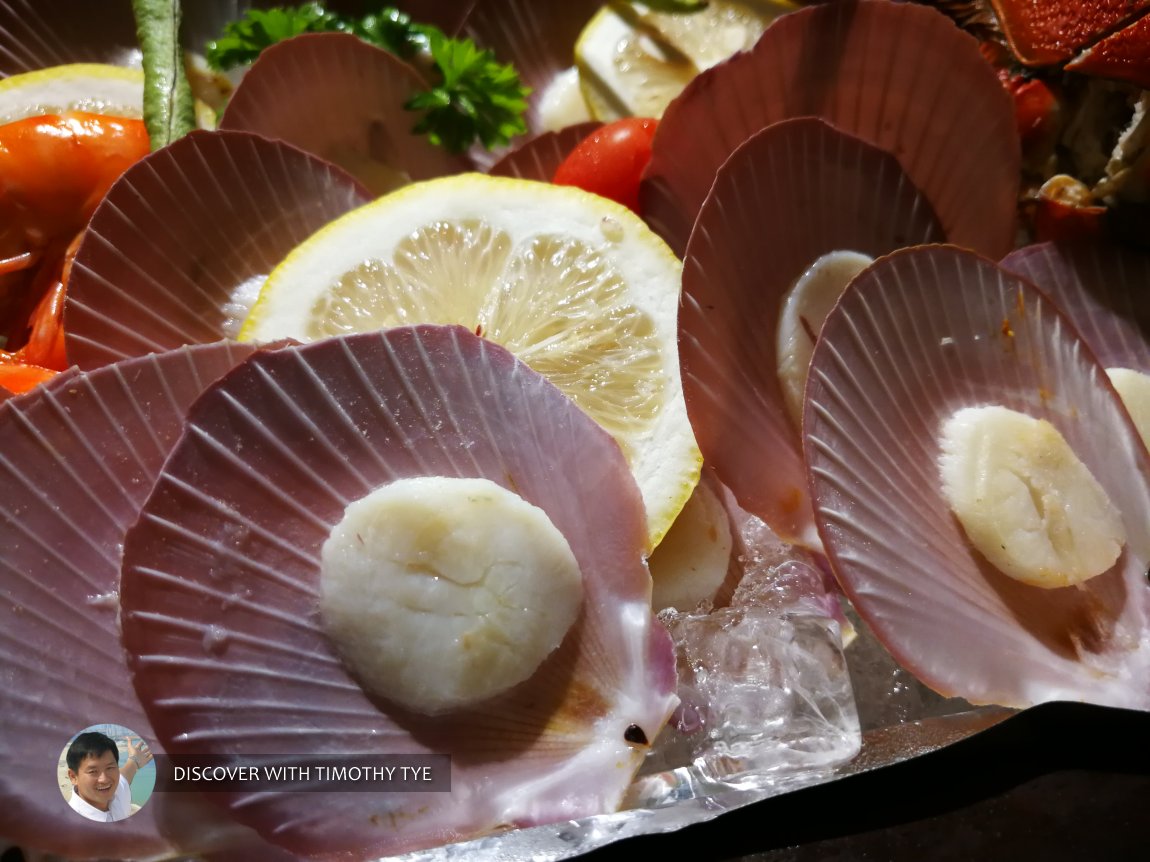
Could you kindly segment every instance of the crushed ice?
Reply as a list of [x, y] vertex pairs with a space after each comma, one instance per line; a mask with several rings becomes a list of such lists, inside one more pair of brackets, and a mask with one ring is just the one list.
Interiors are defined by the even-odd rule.
[[843, 653], [838, 597], [814, 561], [801, 551], [781, 542], [764, 522], [738, 508], [728, 496], [727, 503], [737, 535], [743, 574], [727, 607], [699, 607], [688, 613], [669, 608], [659, 615], [676, 644], [681, 704], [656, 742], [641, 774], [652, 777], [635, 799], [648, 807], [680, 800], [687, 789], [720, 784], [736, 789], [772, 784], [783, 775], [828, 771], [853, 757], [861, 747], [861, 731], [851, 683]]

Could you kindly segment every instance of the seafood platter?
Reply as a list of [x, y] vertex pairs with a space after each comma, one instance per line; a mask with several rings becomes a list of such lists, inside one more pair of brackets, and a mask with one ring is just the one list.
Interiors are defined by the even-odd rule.
[[[686, 0], [261, 3], [158, 0], [0, 0], [0, 846], [31, 859], [565, 859], [635, 836], [673, 832], [766, 799], [911, 760], [1046, 704], [1068, 702], [1135, 714], [1150, 711], [1150, 198], [1150, 3]], [[156, 788], [115, 828], [77, 818], [51, 774], [75, 731], [100, 722], [132, 729], [154, 754]], [[431, 762], [445, 771], [435, 787], [329, 785], [325, 769]], [[231, 775], [274, 768], [277, 781], [177, 785], [193, 761]]]

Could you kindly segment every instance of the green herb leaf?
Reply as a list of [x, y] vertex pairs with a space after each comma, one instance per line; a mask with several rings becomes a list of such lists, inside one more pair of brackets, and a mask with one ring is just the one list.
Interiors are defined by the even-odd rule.
[[226, 24], [224, 36], [206, 45], [205, 57], [209, 65], [218, 71], [224, 71], [253, 62], [262, 50], [284, 40], [304, 33], [337, 31], [350, 29], [350, 25], [334, 13], [329, 12], [320, 3], [310, 2], [297, 7], [266, 10], [248, 10], [243, 19]]
[[464, 152], [477, 138], [488, 148], [506, 144], [514, 135], [526, 132], [525, 115], [529, 90], [522, 85], [513, 66], [498, 63], [491, 51], [481, 50], [470, 40], [449, 38], [438, 28], [413, 22], [409, 15], [387, 6], [360, 19], [348, 19], [326, 10], [322, 4], [314, 1], [301, 6], [263, 11], [249, 10], [241, 20], [227, 25], [224, 36], [207, 46], [206, 57], [212, 67], [222, 71], [254, 61], [262, 50], [277, 42], [307, 32], [341, 31], [350, 33], [407, 61], [429, 56], [433, 67], [433, 88], [412, 97], [405, 106], [409, 110], [426, 112], [412, 131], [427, 134], [432, 142], [454, 153]]
[[366, 15], [361, 21], [351, 23], [349, 28], [351, 32], [368, 42], [390, 52], [403, 59], [407, 60], [430, 50], [428, 33], [436, 28], [422, 26], [413, 22], [409, 16], [392, 7], [386, 7], [378, 13]]
[[470, 40], [449, 39], [440, 31], [428, 27], [431, 56], [442, 77], [442, 82], [431, 90], [413, 97], [405, 106], [410, 110], [423, 110], [427, 112], [414, 129], [417, 133], [426, 133], [433, 142], [455, 153], [465, 151], [477, 137], [487, 149], [506, 144], [514, 135], [526, 132], [525, 120], [527, 88], [522, 85], [513, 66], [498, 63], [491, 51], [481, 50]]
[[132, 0], [136, 21], [138, 37], [143, 57], [144, 80], [144, 117], [153, 152], [183, 136], [195, 128], [194, 100], [184, 66], [183, 52], [179, 40], [181, 10], [179, 0]]

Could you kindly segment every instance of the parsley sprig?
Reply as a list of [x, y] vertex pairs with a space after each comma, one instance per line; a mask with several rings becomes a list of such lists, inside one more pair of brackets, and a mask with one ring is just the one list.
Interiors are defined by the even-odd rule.
[[319, 2], [310, 2], [299, 6], [264, 10], [248, 10], [243, 18], [227, 25], [223, 36], [207, 45], [206, 58], [210, 66], [222, 72], [254, 61], [262, 50], [287, 38], [310, 32], [349, 32], [406, 60], [426, 58], [431, 66], [431, 89], [415, 94], [405, 105], [408, 110], [426, 112], [412, 131], [427, 134], [430, 140], [454, 153], [464, 152], [477, 138], [488, 149], [508, 143], [512, 136], [526, 132], [527, 89], [512, 66], [499, 63], [491, 51], [480, 49], [468, 39], [452, 39], [434, 26], [416, 23], [407, 15], [389, 6], [360, 18], [348, 18], [328, 10]]

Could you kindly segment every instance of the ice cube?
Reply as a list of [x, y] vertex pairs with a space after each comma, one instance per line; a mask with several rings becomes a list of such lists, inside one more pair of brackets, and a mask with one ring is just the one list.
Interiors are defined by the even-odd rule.
[[723, 604], [771, 609], [778, 614], [797, 612], [826, 616], [844, 622], [838, 603], [839, 590], [810, 553], [784, 542], [758, 517], [740, 508], [729, 495], [724, 501], [730, 513], [742, 575], [728, 602]]
[[812, 561], [804, 557], [801, 552], [793, 551], [779, 559], [773, 560], [768, 564], [748, 564], [744, 575], [730, 601], [733, 607], [756, 607], [772, 611], [778, 615], [797, 613], [834, 618], [837, 597], [827, 584], [823, 574]]
[[661, 617], [676, 642], [682, 704], [668, 727], [660, 736], [643, 772], [669, 770], [688, 765], [701, 780], [746, 788], [769, 782], [779, 774], [830, 768], [856, 755], [861, 742], [858, 718], [842, 652], [838, 623], [824, 616], [807, 613], [778, 614], [771, 608], [739, 606], [720, 609], [707, 614], [663, 613]]

